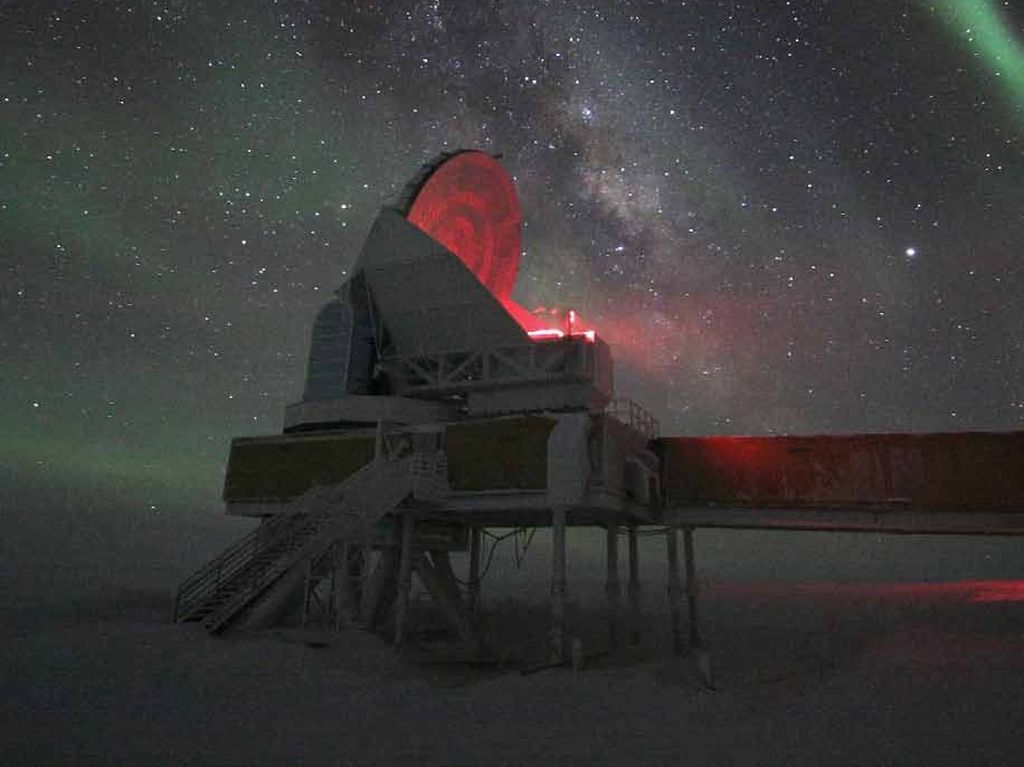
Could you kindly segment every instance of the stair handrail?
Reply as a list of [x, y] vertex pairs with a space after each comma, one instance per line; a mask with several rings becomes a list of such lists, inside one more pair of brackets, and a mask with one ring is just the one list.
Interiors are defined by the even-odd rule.
[[204, 599], [207, 594], [217, 589], [220, 583], [235, 575], [243, 566], [251, 560], [254, 553], [271, 545], [281, 536], [281, 530], [290, 528], [294, 523], [294, 518], [283, 518], [279, 516], [266, 517], [263, 522], [243, 537], [230, 545], [216, 557], [201, 567], [179, 585], [175, 600], [174, 617], [175, 621]]
[[[207, 618], [205, 624], [209, 631], [217, 632], [246, 604], [299, 562], [318, 555], [318, 550], [329, 547], [341, 537], [370, 535], [375, 523], [411, 493], [411, 459], [407, 456], [397, 459], [386, 459], [372, 462], [360, 470], [358, 479], [355, 474], [339, 485], [315, 488], [303, 496], [305, 511], [314, 532], [304, 544], [255, 577], [248, 587], [236, 594]], [[391, 493], [381, 498], [381, 487], [388, 489]], [[339, 514], [334, 499], [342, 505], [343, 513]], [[308, 508], [315, 503], [321, 504], [320, 510]], [[375, 490], [369, 497], [364, 497], [368, 490]]]
[[[222, 583], [226, 583], [235, 577], [261, 553], [283, 546], [287, 550], [300, 530], [324, 533], [326, 522], [344, 522], [340, 517], [347, 516], [348, 535], [369, 534], [369, 528], [402, 500], [392, 501], [393, 492], [379, 499], [380, 486], [408, 495], [412, 487], [412, 456], [371, 461], [338, 485], [313, 487], [283, 506], [281, 512], [265, 519], [263, 523], [234, 543], [184, 581], [177, 591], [174, 608], [174, 621], [187, 615], [219, 591]], [[243, 592], [260, 589], [277, 575], [279, 565], [255, 575]], [[343, 534], [335, 525], [331, 534], [336, 537]], [[342, 515], [338, 514], [338, 504], [347, 507]]]
[[[253, 595], [260, 593], [283, 573], [287, 572], [293, 565], [295, 561], [307, 555], [311, 547], [315, 549], [315, 540], [317, 536], [319, 525], [315, 523], [311, 526], [314, 530], [303, 543], [287, 557], [278, 558], [265, 570], [256, 574], [247, 584], [245, 588], [232, 595], [228, 601], [206, 617], [204, 624], [208, 631], [216, 632], [236, 615], [240, 606], [244, 607], [252, 599]], [[290, 528], [287, 534], [291, 539], [288, 544], [293, 543], [297, 530]]]

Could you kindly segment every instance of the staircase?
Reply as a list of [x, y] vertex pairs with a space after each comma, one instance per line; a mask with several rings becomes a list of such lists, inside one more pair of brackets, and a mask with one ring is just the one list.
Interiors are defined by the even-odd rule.
[[367, 546], [379, 521], [412, 494], [421, 470], [422, 456], [414, 455], [396, 459], [380, 459], [366, 465], [339, 485], [313, 488], [287, 505], [282, 512], [269, 518], [256, 529], [235, 543], [181, 584], [176, 597], [174, 619], [177, 623], [201, 621], [209, 633], [219, 633], [286, 575], [308, 566], [339, 540], [360, 540]]

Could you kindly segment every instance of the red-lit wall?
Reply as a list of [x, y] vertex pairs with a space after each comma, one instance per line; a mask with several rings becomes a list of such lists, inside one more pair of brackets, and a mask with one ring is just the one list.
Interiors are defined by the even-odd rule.
[[662, 438], [656, 442], [662, 463], [662, 485], [666, 506], [752, 506], [801, 508], [820, 507], [888, 507], [931, 510], [1024, 510], [1024, 432], [991, 433], [968, 432], [935, 434], [894, 434], [827, 436]]

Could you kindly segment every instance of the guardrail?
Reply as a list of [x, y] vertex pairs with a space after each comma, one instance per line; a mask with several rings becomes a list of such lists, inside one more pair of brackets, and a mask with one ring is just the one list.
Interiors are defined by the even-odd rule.
[[[237, 597], [244, 600], [249, 589], [264, 581], [269, 583], [287, 563], [285, 557], [302, 546], [328, 522], [350, 518], [348, 524], [356, 524], [350, 532], [365, 533], [411, 491], [418, 490], [425, 499], [437, 499], [447, 490], [446, 461], [443, 452], [412, 453], [397, 459], [370, 462], [338, 486], [315, 487], [283, 506], [281, 510], [198, 570], [181, 584], [176, 594], [173, 618], [175, 622], [188, 619], [220, 594], [226, 595], [229, 603]], [[249, 567], [257, 568], [251, 573], [245, 573]]]
[[511, 346], [449, 351], [399, 357], [386, 357], [381, 361], [389, 373], [398, 393], [425, 396], [435, 396], [464, 393], [483, 388], [561, 381], [582, 381], [600, 379], [604, 371], [599, 370], [603, 358], [594, 351], [603, 346], [580, 335], [550, 342], [531, 342]]
[[232, 544], [214, 559], [196, 571], [180, 585], [176, 595], [173, 618], [175, 623], [200, 605], [224, 583], [230, 580], [251, 562], [257, 552], [265, 548], [270, 543], [296, 522], [292, 517], [282, 515], [267, 519], [244, 537]]
[[657, 438], [659, 434], [659, 424], [653, 414], [631, 399], [621, 398], [611, 400], [605, 409], [605, 414], [618, 420], [644, 435], [648, 440]]

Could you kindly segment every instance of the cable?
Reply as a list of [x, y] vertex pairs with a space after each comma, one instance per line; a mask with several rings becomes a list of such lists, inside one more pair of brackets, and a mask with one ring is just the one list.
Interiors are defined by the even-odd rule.
[[536, 527], [528, 529], [528, 531], [524, 528], [517, 529], [517, 532], [522, 532], [524, 541], [520, 550], [519, 538], [517, 534], [514, 539], [515, 549], [514, 554], [517, 570], [521, 569], [523, 561], [536, 532]]
[[[527, 530], [527, 528], [515, 528], [509, 532], [500, 536], [497, 536], [485, 529], [481, 528], [481, 534], [493, 540], [492, 541], [483, 569], [476, 578], [477, 584], [481, 583], [488, 572], [492, 563], [498, 544], [509, 538]], [[464, 581], [456, 577], [456, 581], [462, 586], [467, 587], [470, 585], [470, 581]], [[532, 529], [530, 536], [532, 541]], [[523, 552], [525, 555], [525, 548]]]

